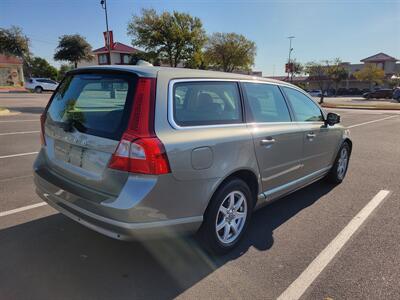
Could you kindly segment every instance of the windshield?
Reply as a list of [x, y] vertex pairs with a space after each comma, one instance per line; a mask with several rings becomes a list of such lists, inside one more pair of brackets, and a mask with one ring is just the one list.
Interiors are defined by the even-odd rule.
[[133, 97], [133, 90], [135, 86], [136, 79], [130, 76], [123, 74], [78, 74], [67, 76], [60, 86], [53, 98], [47, 113], [47, 119], [49, 123], [58, 124], [67, 124], [74, 127], [79, 131], [93, 135], [119, 140], [126, 126]]

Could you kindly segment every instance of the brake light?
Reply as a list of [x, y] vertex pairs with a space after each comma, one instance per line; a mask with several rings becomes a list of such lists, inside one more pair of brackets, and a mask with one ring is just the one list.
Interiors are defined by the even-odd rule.
[[157, 137], [154, 130], [155, 89], [156, 83], [155, 79], [151, 78], [139, 78], [136, 89], [133, 106], [128, 126], [118, 146], [109, 163], [109, 168], [135, 173], [150, 174], [157, 175], [170, 173], [170, 169], [168, 159], [163, 144]]
[[41, 133], [40, 137], [41, 139], [41, 145], [44, 146], [46, 145], [45, 134], [45, 127], [46, 115], [46, 111], [42, 113], [40, 117]]

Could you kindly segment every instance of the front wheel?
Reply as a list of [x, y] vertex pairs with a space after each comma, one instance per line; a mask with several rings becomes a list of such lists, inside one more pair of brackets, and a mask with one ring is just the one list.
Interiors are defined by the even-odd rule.
[[42, 93], [43, 92], [43, 88], [39, 86], [35, 87], [34, 91], [37, 93]]
[[238, 244], [246, 229], [250, 219], [253, 206], [252, 195], [248, 186], [242, 179], [233, 179], [220, 187], [214, 195], [204, 216], [204, 220], [199, 232], [200, 239], [204, 242], [207, 249], [216, 254], [222, 254], [226, 253], [232, 249]]
[[334, 164], [329, 172], [327, 177], [330, 182], [338, 184], [342, 182], [347, 172], [350, 156], [350, 147], [349, 145], [346, 141], [341, 147], [339, 151]]

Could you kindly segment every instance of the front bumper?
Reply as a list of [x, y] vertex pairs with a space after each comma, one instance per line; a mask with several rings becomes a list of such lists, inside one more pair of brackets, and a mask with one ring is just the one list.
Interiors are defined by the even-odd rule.
[[[188, 234], [195, 232], [200, 226], [203, 220], [202, 216], [155, 220], [147, 221], [134, 222], [121, 219], [115, 217], [114, 209], [109, 207], [108, 202], [92, 204], [95, 209], [88, 209], [76, 204], [87, 201], [59, 187], [43, 176], [40, 171], [35, 169], [34, 174], [34, 178], [37, 194], [46, 202], [51, 206], [63, 214], [72, 219], [93, 230], [110, 237], [121, 240], [127, 240], [144, 239], [169, 236]], [[136, 209], [131, 207], [119, 213], [120, 215], [131, 214]]]

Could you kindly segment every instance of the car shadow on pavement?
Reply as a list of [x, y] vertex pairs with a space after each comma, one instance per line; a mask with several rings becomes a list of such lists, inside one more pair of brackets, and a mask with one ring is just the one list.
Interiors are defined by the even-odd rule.
[[11, 107], [9, 106], [8, 108], [13, 111], [22, 113], [37, 114], [42, 114], [45, 108], [46, 107], [41, 106], [35, 107], [37, 106], [20, 107], [16, 106], [17, 107]]
[[267, 206], [259, 210], [254, 214], [246, 235], [238, 248], [227, 255], [219, 257], [207, 255], [195, 239], [188, 237], [182, 238], [174, 237], [157, 240], [130, 242], [117, 241], [103, 236], [83, 227], [60, 214], [56, 214], [19, 225], [1, 230], [0, 235], [0, 291], [4, 299], [163, 299], [176, 297], [228, 262], [242, 256], [251, 246], [264, 251], [270, 249], [274, 244], [273, 231], [299, 212], [317, 201], [334, 187], [321, 182], [316, 182], [308, 187]]

